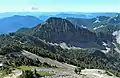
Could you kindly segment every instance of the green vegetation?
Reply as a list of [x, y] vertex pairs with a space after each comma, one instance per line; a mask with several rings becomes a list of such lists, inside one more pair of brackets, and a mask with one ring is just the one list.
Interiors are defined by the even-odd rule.
[[22, 75], [18, 78], [39, 78], [40, 77], [39, 73], [38, 75], [36, 71], [34, 71], [34, 72], [30, 70], [24, 70], [26, 71], [22, 71]]
[[18, 78], [29, 78], [27, 77], [32, 78], [37, 78], [47, 76], [51, 76], [55, 75], [55, 74], [47, 72], [40, 72], [42, 71], [39, 72], [35, 70], [33, 71], [29, 70], [25, 70], [21, 72], [24, 73]]
[[33, 70], [39, 67], [33, 66], [21, 66], [17, 68], [24, 71], [27, 70]]
[[38, 71], [40, 72], [36, 72], [42, 77], [47, 76], [51, 76], [56, 75], [54, 73], [44, 72]]
[[117, 48], [120, 50], [120, 44], [116, 43]]

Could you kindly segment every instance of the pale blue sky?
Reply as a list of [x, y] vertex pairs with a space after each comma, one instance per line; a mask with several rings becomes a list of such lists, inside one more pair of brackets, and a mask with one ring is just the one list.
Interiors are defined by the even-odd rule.
[[33, 11], [48, 12], [69, 12], [67, 11], [72, 12], [120, 12], [120, 0], [0, 0], [0, 12], [11, 12], [26, 11]]

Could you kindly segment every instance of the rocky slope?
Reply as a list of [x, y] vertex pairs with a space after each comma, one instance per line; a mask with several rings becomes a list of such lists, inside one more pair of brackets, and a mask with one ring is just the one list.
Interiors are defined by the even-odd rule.
[[[75, 26], [69, 21], [68, 20], [59, 18], [52, 17], [50, 18], [45, 22], [41, 24], [40, 24], [28, 31], [29, 34], [39, 38], [43, 40], [46, 40], [48, 42], [57, 43], [59, 44], [65, 42], [65, 43], [70, 45], [72, 46], [84, 48], [103, 48], [102, 43], [101, 43], [99, 39], [98, 41], [97, 35], [93, 32], [92, 32], [87, 29], [77, 26]], [[94, 45], [91, 45], [92, 44]]]

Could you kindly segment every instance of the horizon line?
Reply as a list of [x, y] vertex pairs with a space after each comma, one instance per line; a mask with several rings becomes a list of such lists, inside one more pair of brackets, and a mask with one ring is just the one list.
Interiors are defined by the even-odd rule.
[[49, 12], [45, 11], [41, 12], [43, 11], [30, 11], [32, 12], [28, 11], [7, 11], [5, 12], [0, 12], [1, 13], [14, 13], [12, 12], [17, 13], [22, 13], [26, 12], [27, 13], [36, 13], [34, 12], [38, 13], [36, 12], [43, 13], [120, 13], [120, 12], [102, 12], [104, 11], [96, 12], [98, 11], [90, 12], [84, 12], [72, 11], [58, 11], [60, 12], [54, 11], [47, 11]]

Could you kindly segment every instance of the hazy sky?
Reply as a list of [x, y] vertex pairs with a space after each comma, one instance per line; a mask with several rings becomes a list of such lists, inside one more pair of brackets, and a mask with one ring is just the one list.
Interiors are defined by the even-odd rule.
[[33, 11], [48, 12], [69, 12], [67, 11], [72, 12], [120, 12], [120, 0], [0, 0], [0, 12], [11, 12], [26, 11]]

